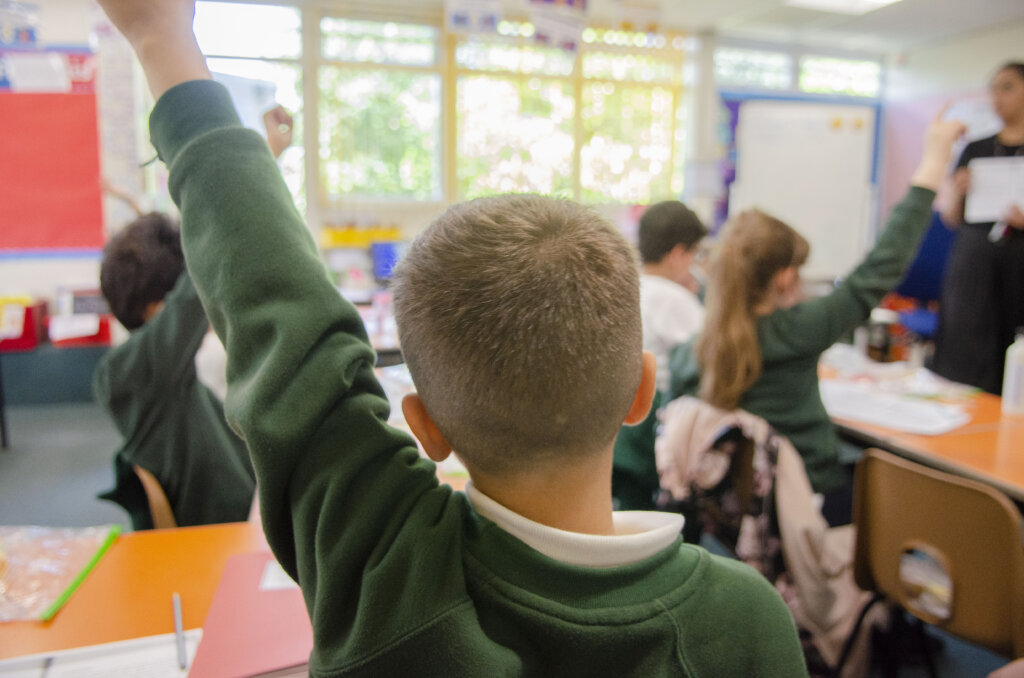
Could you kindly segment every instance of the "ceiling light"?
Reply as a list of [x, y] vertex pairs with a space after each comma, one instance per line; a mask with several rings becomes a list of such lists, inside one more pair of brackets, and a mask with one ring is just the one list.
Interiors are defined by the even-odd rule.
[[801, 8], [852, 15], [859, 15], [867, 13], [882, 7], [900, 1], [898, 0], [784, 0], [785, 5]]

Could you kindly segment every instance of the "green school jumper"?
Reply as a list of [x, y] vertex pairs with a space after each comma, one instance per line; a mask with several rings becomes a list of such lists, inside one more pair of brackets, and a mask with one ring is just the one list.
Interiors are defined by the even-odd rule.
[[604, 570], [570, 566], [543, 556], [474, 512], [465, 495], [438, 484], [433, 463], [421, 458], [412, 439], [386, 424], [390, 406], [373, 372], [374, 356], [358, 313], [334, 288], [263, 139], [240, 126], [225, 89], [209, 80], [181, 84], [163, 95], [150, 116], [153, 142], [170, 169], [170, 192], [182, 211], [185, 256], [214, 327], [226, 343], [228, 358], [227, 418], [244, 434], [256, 468], [265, 533], [278, 560], [302, 587], [315, 635], [310, 670], [312, 676], [644, 676], [805, 676], [806, 671], [792, 618], [775, 590], [751, 569], [679, 543], [639, 563]]
[[162, 485], [179, 527], [246, 520], [255, 490], [255, 476], [243, 441], [228, 428], [221, 402], [198, 379], [193, 359], [209, 327], [201, 302], [188, 274], [183, 273], [165, 299], [164, 308], [131, 335], [126, 342], [108, 351], [92, 376], [95, 399], [107, 410], [125, 441], [114, 460], [115, 488], [99, 496], [122, 505], [130, 514], [134, 530], [154, 527], [144, 490], [132, 467], [136, 464], [151, 472]]
[[[815, 491], [825, 493], [838, 489], [846, 483], [846, 477], [838, 458], [837, 435], [821, 400], [818, 381], [818, 363], [821, 353], [868, 319], [871, 311], [901, 280], [914, 257], [931, 218], [931, 206], [936, 193], [925, 188], [911, 187], [906, 197], [891, 213], [886, 228], [865, 260], [828, 296], [809, 300], [787, 309], [781, 309], [757, 320], [758, 341], [763, 361], [762, 375], [742, 397], [740, 407], [767, 420], [776, 430], [789, 438], [804, 460], [808, 476]], [[695, 355], [696, 339], [675, 349], [671, 357], [670, 398], [698, 394], [700, 375]]]

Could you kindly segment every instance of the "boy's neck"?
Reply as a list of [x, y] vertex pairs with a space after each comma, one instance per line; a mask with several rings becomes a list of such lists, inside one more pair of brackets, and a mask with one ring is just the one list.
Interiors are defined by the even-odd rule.
[[643, 270], [644, 274], [664, 278], [678, 284], [679, 281], [675, 277], [675, 272], [670, 265], [662, 261], [663, 262], [649, 263], [643, 263]]
[[562, 466], [548, 467], [530, 473], [498, 478], [470, 469], [470, 475], [476, 489], [504, 507], [532, 521], [561, 530], [594, 535], [615, 535], [610, 487], [612, 452], [610, 448], [599, 457]]

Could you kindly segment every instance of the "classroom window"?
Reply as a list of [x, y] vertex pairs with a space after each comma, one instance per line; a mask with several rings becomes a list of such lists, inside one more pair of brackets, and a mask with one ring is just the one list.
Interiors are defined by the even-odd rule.
[[879, 95], [881, 80], [881, 65], [876, 61], [866, 61], [814, 56], [804, 56], [800, 61], [799, 87], [803, 91], [830, 94], [875, 97]]
[[572, 54], [560, 49], [539, 46], [514, 44], [495, 39], [470, 38], [456, 46], [456, 62], [459, 67], [472, 70], [485, 71], [504, 71], [527, 74], [558, 76], [569, 76], [573, 70], [575, 58]]
[[[425, 202], [443, 203], [513, 190], [560, 195], [593, 203], [644, 202], [677, 196], [682, 188], [683, 149], [682, 68], [685, 42], [677, 35], [595, 28], [585, 30], [577, 53], [537, 44], [531, 22], [501, 20], [494, 34], [450, 36], [429, 20], [417, 21], [415, 9], [395, 21], [348, 17], [312, 6], [200, 1], [197, 8], [195, 29], [212, 68], [222, 82], [237, 79], [248, 83], [250, 108], [259, 108], [253, 101], [277, 100], [295, 114], [297, 140], [280, 161], [301, 210], [308, 196], [325, 216], [357, 203]], [[303, 130], [302, 110], [307, 105], [315, 112]], [[303, 54], [303, 45], [316, 44], [316, 52]], [[224, 33], [223, 25], [246, 28]], [[304, 42], [303, 30], [316, 33]]]
[[507, 192], [537, 192], [572, 197], [572, 182], [574, 139], [573, 133], [575, 104], [570, 85], [563, 82], [478, 75], [462, 77], [458, 82], [458, 194], [460, 199], [471, 199], [482, 195]]
[[[305, 210], [306, 201], [305, 152], [303, 121], [303, 76], [301, 64], [301, 17], [298, 9], [292, 7], [221, 2], [197, 2], [194, 27], [201, 49], [208, 55], [207, 64], [214, 78], [226, 86], [231, 94], [244, 125], [264, 134], [263, 113], [280, 103], [294, 118], [293, 143], [278, 159], [284, 179], [300, 210]], [[223, 26], [233, 26], [236, 30], [224, 31]]]
[[581, 150], [581, 197], [585, 202], [606, 203], [645, 203], [671, 196], [673, 132], [675, 113], [672, 92], [668, 87], [640, 87], [607, 82], [586, 83], [583, 94], [583, 125], [586, 141]]
[[584, 78], [610, 79], [620, 81], [671, 83], [676, 75], [677, 64], [673, 60], [659, 58], [649, 55], [598, 51], [584, 54], [582, 60], [583, 74]]
[[722, 86], [771, 89], [790, 89], [793, 83], [793, 58], [788, 54], [775, 52], [726, 47], [715, 49], [714, 56], [714, 65], [716, 81]]
[[420, 24], [358, 20], [325, 15], [319, 22], [322, 64], [318, 70], [317, 82], [319, 127], [317, 143], [318, 164], [322, 195], [327, 204], [339, 203], [347, 199], [370, 200], [440, 201], [443, 197], [442, 177], [441, 98], [441, 74], [436, 69], [439, 53], [439, 31], [434, 27]]
[[368, 63], [414, 66], [430, 66], [437, 62], [438, 32], [434, 27], [412, 24], [353, 20], [334, 17], [324, 17], [320, 23], [322, 56], [328, 59]]
[[593, 203], [645, 202], [675, 196], [682, 188], [682, 143], [686, 137], [677, 131], [682, 54], [679, 44], [662, 35], [625, 31], [586, 29], [578, 54], [536, 45], [523, 39], [533, 34], [532, 25], [503, 21], [498, 27], [499, 36], [462, 38], [456, 46], [457, 86], [457, 200], [509, 191], [534, 191], [563, 195]]
[[227, 55], [238, 57], [276, 59], [298, 59], [301, 55], [301, 18], [298, 9], [293, 7], [225, 2], [209, 2], [203, 1], [196, 4], [194, 28], [198, 42], [204, 54]]
[[[583, 33], [582, 38], [585, 45], [604, 45], [612, 47], [622, 47], [634, 49], [641, 49], [645, 48], [662, 49], [669, 45], [667, 37], [661, 34], [621, 30], [596, 28], [586, 28]], [[672, 47], [677, 50], [682, 48], [682, 42], [677, 39], [672, 42]]]
[[363, 198], [433, 201], [441, 200], [441, 143], [440, 138], [441, 84], [439, 75], [397, 70], [350, 70], [328, 66], [322, 68], [319, 75], [319, 132], [318, 147], [321, 178], [328, 201], [337, 201], [347, 194]]

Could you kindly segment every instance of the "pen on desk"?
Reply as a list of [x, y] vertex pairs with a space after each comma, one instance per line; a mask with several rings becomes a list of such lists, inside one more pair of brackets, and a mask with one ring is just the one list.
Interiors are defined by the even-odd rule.
[[172, 602], [178, 661], [179, 667], [183, 670], [187, 668], [187, 654], [183, 626], [180, 594], [176, 592], [172, 594]]

